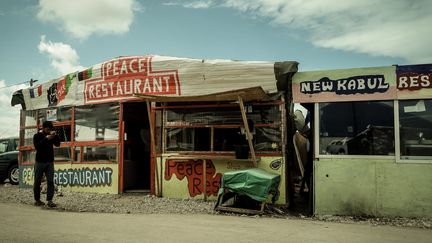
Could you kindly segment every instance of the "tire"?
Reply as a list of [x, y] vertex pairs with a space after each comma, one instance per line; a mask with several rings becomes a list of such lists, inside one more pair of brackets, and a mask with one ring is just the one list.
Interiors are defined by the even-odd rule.
[[19, 170], [18, 165], [14, 165], [10, 167], [8, 173], [9, 182], [13, 185], [18, 185], [19, 183]]

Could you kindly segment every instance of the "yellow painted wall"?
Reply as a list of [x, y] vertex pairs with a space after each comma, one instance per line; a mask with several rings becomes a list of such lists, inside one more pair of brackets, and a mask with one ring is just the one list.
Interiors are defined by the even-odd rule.
[[[158, 158], [157, 162], [160, 182], [162, 178], [162, 196], [170, 198], [179, 198], [184, 199], [189, 198], [200, 199], [204, 199], [204, 194], [201, 193], [192, 197], [188, 185], [188, 181], [187, 176], [180, 180], [174, 175], [168, 180], [165, 179], [165, 173], [167, 173], [166, 162], [170, 157], [166, 157]], [[285, 187], [286, 189], [285, 174], [285, 166], [282, 157], [261, 157], [257, 167], [268, 172], [281, 175], [281, 182], [279, 187], [280, 195], [276, 203], [279, 204], [285, 204], [286, 200]], [[216, 172], [213, 176], [215, 177], [229, 171], [238, 170], [249, 168], [253, 168], [253, 163], [250, 161], [244, 161], [232, 159], [207, 159], [211, 160], [215, 168]], [[277, 169], [270, 168], [270, 164], [275, 161], [278, 161], [280, 165]], [[212, 195], [207, 197], [210, 200], [216, 200], [217, 196]], [[202, 156], [192, 160], [196, 161], [204, 158]]]
[[[102, 193], [118, 194], [118, 164], [55, 164], [55, 177], [54, 179], [57, 186], [66, 191]], [[32, 187], [34, 179], [33, 166], [20, 166], [20, 187], [27, 188]], [[84, 184], [80, 184], [80, 178], [81, 180]], [[107, 173], [100, 173], [103, 171]]]

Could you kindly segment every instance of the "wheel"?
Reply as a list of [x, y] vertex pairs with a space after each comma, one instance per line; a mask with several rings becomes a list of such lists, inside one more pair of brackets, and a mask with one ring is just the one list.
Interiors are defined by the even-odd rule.
[[8, 174], [9, 182], [14, 185], [18, 185], [19, 183], [19, 170], [18, 165], [14, 165], [9, 169]]

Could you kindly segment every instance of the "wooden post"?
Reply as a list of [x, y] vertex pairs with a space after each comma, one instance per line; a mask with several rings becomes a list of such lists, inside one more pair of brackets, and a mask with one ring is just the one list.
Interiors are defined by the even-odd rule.
[[[148, 115], [150, 130], [151, 148], [151, 158], [153, 157], [154, 159], [155, 152], [154, 154], [155, 147], [154, 128], [154, 127], [151, 114], [151, 107], [149, 101], [146, 101]], [[155, 170], [156, 188], [156, 196], [160, 196], [160, 188], [159, 181], [157, 164], [157, 160], [155, 160], [155, 164], [154, 166]]]
[[206, 164], [206, 159], [203, 159], [203, 180], [204, 178], [203, 183], [204, 183], [203, 185], [204, 201], [207, 201], [206, 183], [207, 181]]
[[210, 143], [211, 141], [210, 146], [210, 151], [212, 151], [213, 153], [214, 149], [214, 128], [212, 125], [211, 130], [211, 138]]
[[251, 153], [254, 167], [257, 167], [257, 163], [254, 149], [252, 139], [252, 135], [249, 129], [249, 124], [248, 126], [247, 118], [243, 102], [241, 96], [238, 96], [238, 98], [241, 110], [242, 118], [243, 118], [244, 128], [246, 133], [250, 151]]

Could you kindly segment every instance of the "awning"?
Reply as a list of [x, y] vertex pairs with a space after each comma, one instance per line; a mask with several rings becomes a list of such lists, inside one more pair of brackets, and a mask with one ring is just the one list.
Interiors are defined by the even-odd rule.
[[152, 95], [134, 94], [134, 96], [140, 98], [144, 99], [148, 101], [161, 102], [181, 102], [204, 101], [237, 101], [240, 96], [245, 102], [252, 101], [263, 101], [270, 100], [270, 98], [264, 91], [261, 86], [254, 87], [234, 90], [209, 94], [205, 95], [191, 96], [172, 96]]

